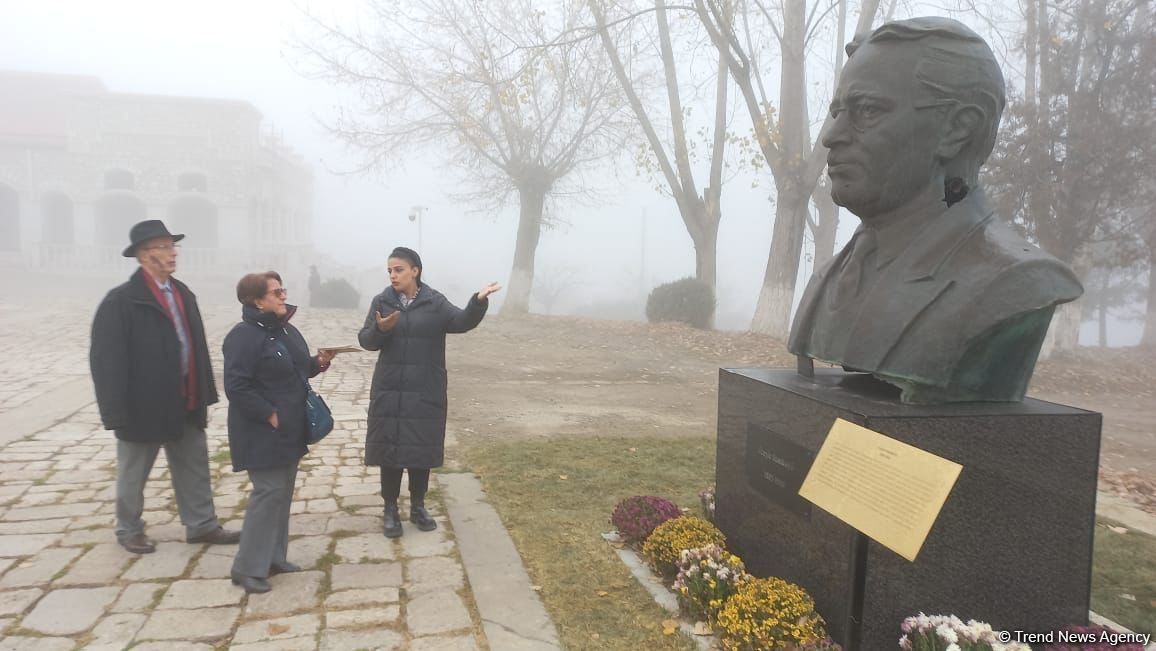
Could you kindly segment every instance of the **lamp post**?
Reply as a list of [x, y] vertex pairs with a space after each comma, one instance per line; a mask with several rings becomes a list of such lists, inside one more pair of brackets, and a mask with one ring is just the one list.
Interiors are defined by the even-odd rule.
[[422, 215], [429, 208], [419, 205], [415, 205], [411, 207], [408, 218], [412, 222], [416, 222], [418, 231], [417, 249], [420, 253], [422, 250]]

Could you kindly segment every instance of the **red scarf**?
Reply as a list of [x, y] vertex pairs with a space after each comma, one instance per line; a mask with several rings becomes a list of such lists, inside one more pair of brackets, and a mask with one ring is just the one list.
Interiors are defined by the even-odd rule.
[[[181, 394], [186, 398], [185, 407], [189, 412], [197, 408], [197, 394], [194, 344], [190, 327], [182, 296], [176, 285], [174, 280], [170, 277], [169, 282], [186, 332], [189, 338], [188, 365], [188, 374]], [[172, 322], [172, 315], [167, 307], [167, 303], [157, 282], [149, 273], [141, 271], [148, 287], [164, 313]]]

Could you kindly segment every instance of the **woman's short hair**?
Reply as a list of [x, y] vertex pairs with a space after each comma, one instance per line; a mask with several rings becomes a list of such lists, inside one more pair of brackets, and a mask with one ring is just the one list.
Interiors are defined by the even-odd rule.
[[268, 294], [268, 280], [275, 280], [282, 284], [282, 277], [274, 271], [247, 274], [238, 281], [236, 291], [238, 301], [243, 304], [255, 306], [256, 301]]

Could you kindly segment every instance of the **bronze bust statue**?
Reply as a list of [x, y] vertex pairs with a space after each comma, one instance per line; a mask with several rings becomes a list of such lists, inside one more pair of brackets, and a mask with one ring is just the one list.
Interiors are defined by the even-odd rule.
[[886, 24], [847, 46], [849, 57], [830, 108], [833, 121], [823, 136], [833, 199], [862, 221], [850, 242], [811, 278], [795, 317], [788, 346], [792, 353], [868, 373], [900, 388], [902, 402], [1022, 401], [1056, 305], [1078, 299], [1084, 288], [1069, 268], [1018, 235], [988, 207], [977, 173], [992, 151], [1005, 101], [1004, 80], [993, 53], [981, 37], [957, 21], [929, 16]]

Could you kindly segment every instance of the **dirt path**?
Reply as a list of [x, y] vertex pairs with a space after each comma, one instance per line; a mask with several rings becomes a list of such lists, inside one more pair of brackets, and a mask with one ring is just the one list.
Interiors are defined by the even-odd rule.
[[[475, 332], [449, 338], [451, 427], [463, 440], [552, 437], [562, 435], [599, 436], [714, 436], [717, 413], [717, 379], [719, 367], [793, 367], [793, 360], [777, 340], [747, 333], [703, 332], [672, 324], [655, 325], [533, 315], [520, 318], [491, 315]], [[1156, 396], [1156, 354], [1117, 350], [1106, 352], [1089, 351], [1040, 363], [1030, 396], [1104, 413], [1105, 424], [1101, 460], [1104, 488], [1129, 494], [1136, 501], [1156, 513]]]

